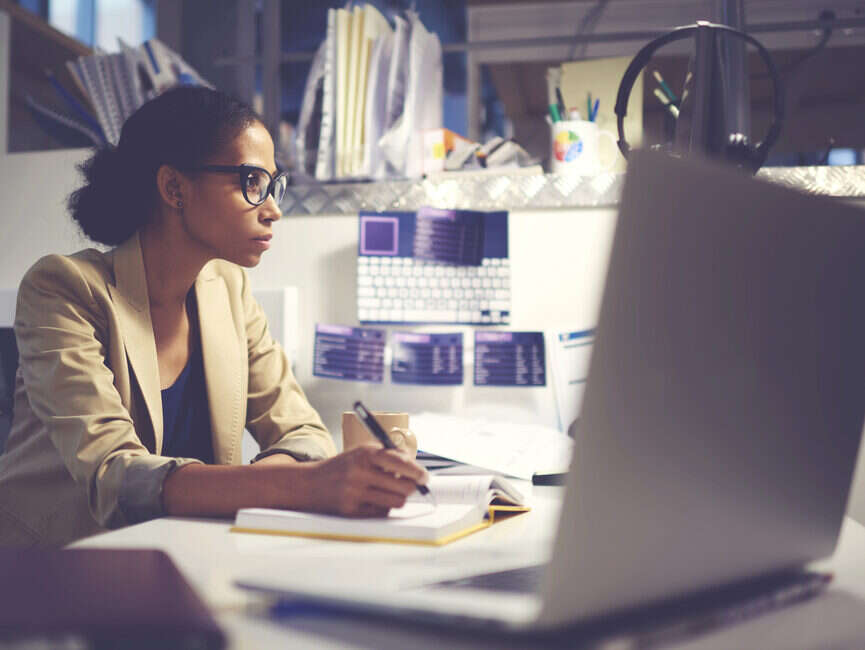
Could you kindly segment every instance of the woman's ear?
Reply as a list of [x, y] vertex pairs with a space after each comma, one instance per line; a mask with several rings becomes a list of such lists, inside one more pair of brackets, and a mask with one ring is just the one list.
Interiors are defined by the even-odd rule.
[[180, 210], [184, 207], [184, 191], [186, 183], [185, 177], [176, 169], [168, 165], [161, 165], [157, 172], [157, 184], [160, 197], [162, 204], [171, 209]]

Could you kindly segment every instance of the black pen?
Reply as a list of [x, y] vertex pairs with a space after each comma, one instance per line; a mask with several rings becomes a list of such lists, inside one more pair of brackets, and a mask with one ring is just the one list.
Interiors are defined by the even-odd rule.
[[566, 107], [560, 87], [556, 85], [555, 91], [557, 99], [557, 103], [562, 121], [566, 119], [567, 112], [566, 111]]
[[[396, 449], [396, 446], [384, 430], [379, 423], [360, 401], [356, 401], [353, 406], [354, 411], [364, 425], [382, 444], [386, 449]], [[429, 489], [424, 485], [418, 484], [416, 485], [418, 492], [425, 496], [429, 494]]]

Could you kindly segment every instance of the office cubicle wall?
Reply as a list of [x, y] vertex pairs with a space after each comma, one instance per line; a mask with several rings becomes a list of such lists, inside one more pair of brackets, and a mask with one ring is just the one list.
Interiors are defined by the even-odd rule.
[[[396, 385], [389, 382], [387, 372], [383, 384], [356, 383], [312, 376], [314, 332], [315, 323], [357, 325], [356, 296], [357, 216], [289, 217], [276, 226], [272, 247], [259, 266], [249, 272], [255, 286], [270, 286], [281, 283], [298, 288], [299, 308], [298, 357], [294, 360], [298, 378], [331, 430], [339, 432], [339, 414], [360, 397], [372, 409], [418, 412], [427, 410], [510, 419], [557, 426], [557, 415], [549, 368], [546, 387], [473, 387], [473, 333], [477, 328], [447, 325], [392, 327], [386, 329], [439, 332], [460, 331], [464, 333], [464, 384], [457, 387]], [[616, 212], [611, 208], [511, 212], [509, 216], [509, 242], [512, 306], [509, 330], [531, 330], [568, 331], [594, 327]]]

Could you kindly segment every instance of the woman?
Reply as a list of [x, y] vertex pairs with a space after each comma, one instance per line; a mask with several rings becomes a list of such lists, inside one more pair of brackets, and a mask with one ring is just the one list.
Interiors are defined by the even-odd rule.
[[[283, 351], [268, 332], [264, 314], [251, 295], [245, 268], [257, 265], [269, 245], [287, 179], [275, 170], [273, 141], [258, 117], [246, 106], [215, 90], [185, 87], [173, 89], [148, 102], [126, 121], [117, 147], [98, 150], [82, 167], [87, 183], [70, 196], [72, 216], [93, 241], [116, 247], [104, 253], [90, 248], [70, 256], [51, 255], [39, 260], [26, 274], [19, 288], [15, 330], [20, 357], [14, 404], [14, 422], [0, 466], [0, 545], [61, 545], [90, 534], [163, 515], [232, 516], [240, 506], [278, 507], [363, 516], [380, 515], [397, 506], [427, 477], [423, 469], [401, 453], [368, 446], [335, 456], [331, 437], [295, 380]], [[263, 449], [250, 466], [240, 466], [241, 435], [246, 426]]]

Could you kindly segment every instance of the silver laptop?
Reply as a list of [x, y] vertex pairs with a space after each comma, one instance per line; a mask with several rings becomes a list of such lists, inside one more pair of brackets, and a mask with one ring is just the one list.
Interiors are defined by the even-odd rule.
[[278, 575], [240, 580], [241, 586], [357, 610], [472, 623], [498, 621], [508, 629], [540, 629], [587, 622], [677, 599], [716, 591], [748, 580], [787, 574], [833, 552], [844, 514], [865, 415], [865, 211], [838, 200], [808, 195], [705, 163], [636, 151], [629, 165], [612, 250], [571, 469], [549, 562], [533, 572], [541, 577], [533, 590], [504, 590], [473, 576], [395, 591], [373, 586]]

